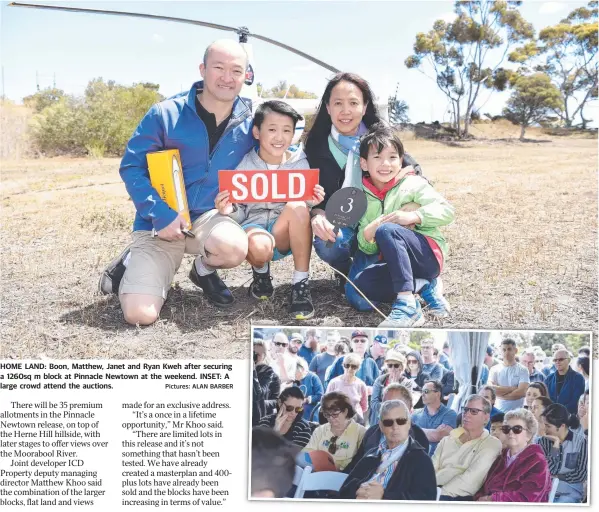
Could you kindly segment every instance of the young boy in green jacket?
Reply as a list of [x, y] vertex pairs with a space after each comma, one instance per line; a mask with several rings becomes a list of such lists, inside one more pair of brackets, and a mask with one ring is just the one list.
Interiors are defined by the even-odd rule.
[[[425, 321], [420, 304], [414, 294], [416, 278], [429, 281], [419, 293], [427, 304], [429, 314], [438, 317], [446, 317], [449, 313], [449, 304], [443, 296], [437, 279], [440, 274], [447, 251], [447, 244], [438, 227], [449, 224], [454, 220], [454, 208], [422, 177], [416, 175], [411, 167], [401, 168], [404, 149], [396, 131], [380, 123], [372, 127], [362, 140], [360, 146], [360, 161], [363, 172], [363, 188], [367, 198], [367, 211], [359, 222], [358, 237], [358, 249], [349, 277], [360, 290], [373, 302], [393, 302], [392, 310], [386, 321], [380, 325], [398, 327], [414, 327], [422, 325]], [[348, 301], [358, 310], [371, 310], [370, 306], [348, 282], [345, 289]]]

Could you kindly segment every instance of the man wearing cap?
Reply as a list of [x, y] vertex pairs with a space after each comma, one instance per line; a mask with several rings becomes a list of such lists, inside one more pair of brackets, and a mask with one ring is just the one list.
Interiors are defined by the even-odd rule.
[[[373, 358], [367, 356], [366, 352], [369, 344], [369, 339], [367, 333], [362, 330], [354, 330], [351, 336], [351, 345], [352, 353], [356, 354], [362, 358], [362, 362], [360, 368], [355, 375], [366, 384], [369, 395], [372, 393], [372, 388], [376, 379], [380, 376], [380, 371]], [[334, 378], [343, 374], [343, 357], [340, 357], [333, 365], [327, 379], [325, 389], [327, 389], [329, 382]]]
[[289, 350], [290, 342], [284, 332], [280, 331], [275, 334], [272, 341], [272, 364], [273, 369], [279, 378], [282, 385], [288, 384], [295, 379], [295, 375], [297, 363], [297, 355], [294, 356]]
[[315, 373], [319, 378], [324, 388], [325, 380], [326, 370], [332, 365], [336, 358], [335, 349], [336, 344], [340, 341], [340, 336], [339, 332], [335, 330], [336, 331], [328, 331], [326, 338], [326, 351], [315, 356], [309, 366], [309, 370]]
[[378, 335], [374, 336], [373, 340], [372, 345], [368, 351], [366, 357], [372, 357], [380, 370], [382, 370], [383, 365], [385, 361], [385, 354], [388, 348], [388, 339], [385, 335]]
[[305, 333], [305, 341], [298, 351], [298, 355], [306, 361], [309, 366], [313, 359], [319, 352], [319, 346], [320, 332], [316, 329], [308, 329]]
[[[196, 255], [189, 277], [194, 284], [203, 290], [205, 298], [218, 308], [232, 306], [233, 295], [217, 274], [218, 268], [235, 268], [245, 260], [248, 252], [248, 237], [244, 230], [228, 216], [221, 215], [213, 208], [218, 189], [218, 170], [234, 169], [253, 146], [251, 105], [239, 97], [248, 64], [248, 58], [242, 46], [234, 40], [218, 40], [207, 47], [199, 70], [203, 80], [193, 84], [190, 90], [156, 104], [147, 113], [128, 142], [119, 171], [136, 211], [131, 244], [106, 267], [98, 285], [101, 293], [118, 295], [125, 320], [131, 324], [149, 325], [155, 322], [167, 297], [173, 279], [186, 253]], [[147, 154], [176, 148], [180, 154], [186, 194], [192, 223], [191, 236], [186, 235], [187, 222], [182, 214], [170, 207], [151, 184], [148, 168]]]
[[430, 443], [429, 455], [432, 456], [440, 440], [447, 436], [456, 427], [457, 419], [457, 413], [442, 403], [442, 385], [440, 381], [436, 380], [427, 380], [423, 386], [422, 393], [423, 408], [415, 411], [412, 417], [413, 423], [421, 427], [424, 431]]

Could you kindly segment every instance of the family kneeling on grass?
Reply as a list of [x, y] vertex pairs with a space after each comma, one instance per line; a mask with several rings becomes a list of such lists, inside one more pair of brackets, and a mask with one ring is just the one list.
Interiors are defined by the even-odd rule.
[[[239, 97], [248, 63], [247, 54], [237, 42], [222, 40], [210, 44], [199, 67], [202, 79], [188, 91], [154, 105], [144, 117], [128, 143], [119, 171], [136, 209], [131, 244], [108, 265], [101, 277], [98, 289], [105, 294], [118, 294], [126, 322], [143, 325], [152, 324], [158, 317], [184, 254], [197, 255], [188, 277], [214, 306], [231, 307], [234, 298], [216, 270], [238, 267], [246, 259], [252, 267], [253, 279], [248, 292], [257, 299], [269, 299], [274, 293], [269, 263], [291, 254], [294, 262], [289, 312], [296, 320], [310, 319], [315, 313], [309, 287], [309, 269], [312, 246], [321, 259], [355, 283], [368, 300], [364, 299], [347, 280], [336, 273], [336, 285], [355, 309], [369, 311], [374, 303], [393, 303], [385, 325], [400, 327], [421, 326], [425, 320], [420, 302], [414, 295], [418, 292], [430, 316], [447, 317], [450, 309], [442, 293], [439, 277], [448, 248], [439, 227], [453, 222], [455, 209], [421, 176], [420, 166], [406, 153], [396, 132], [385, 124], [377, 113], [369, 83], [353, 73], [339, 73], [329, 80], [304, 149], [291, 146], [299, 113], [282, 101], [264, 101], [253, 115], [247, 101]], [[230, 169], [304, 169], [319, 168], [320, 184], [314, 187], [312, 200], [281, 203], [232, 204], [228, 190], [219, 192], [218, 171]], [[150, 182], [146, 154], [167, 149], [179, 149], [192, 224], [191, 237], [185, 231], [187, 220], [163, 201]], [[367, 210], [358, 225], [336, 231], [325, 215], [326, 203], [333, 193], [345, 186], [362, 186], [367, 198]]]

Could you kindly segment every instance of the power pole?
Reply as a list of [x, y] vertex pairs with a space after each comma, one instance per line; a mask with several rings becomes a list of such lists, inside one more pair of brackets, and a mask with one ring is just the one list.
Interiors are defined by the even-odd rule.
[[54, 71], [53, 78], [53, 88], [56, 89], [56, 74]]
[[40, 90], [39, 83], [39, 75], [37, 69], [36, 72], [36, 87], [38, 92]]

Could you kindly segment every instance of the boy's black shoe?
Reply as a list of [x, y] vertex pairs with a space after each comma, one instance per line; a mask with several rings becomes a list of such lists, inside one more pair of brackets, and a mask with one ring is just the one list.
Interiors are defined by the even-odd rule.
[[312, 318], [314, 314], [314, 309], [308, 283], [308, 279], [306, 278], [291, 286], [291, 301], [290, 310], [295, 319], [300, 320], [306, 320]]
[[270, 275], [270, 266], [267, 271], [264, 273], [255, 272], [257, 271], [252, 267], [253, 276], [253, 280], [249, 287], [249, 294], [255, 298], [261, 300], [268, 300], [274, 295], [274, 289], [272, 285], [272, 278]]
[[130, 246], [127, 246], [116, 258], [112, 260], [104, 270], [99, 280], [98, 287], [99, 292], [106, 295], [113, 294], [118, 294], [120, 284], [126, 269], [124, 262], [130, 252]]
[[234, 299], [232, 293], [218, 275], [216, 271], [204, 276], [200, 276], [197, 272], [194, 261], [189, 276], [190, 280], [197, 286], [202, 289], [206, 298], [215, 306], [225, 308], [232, 306]]

